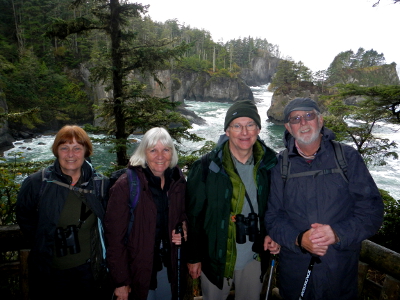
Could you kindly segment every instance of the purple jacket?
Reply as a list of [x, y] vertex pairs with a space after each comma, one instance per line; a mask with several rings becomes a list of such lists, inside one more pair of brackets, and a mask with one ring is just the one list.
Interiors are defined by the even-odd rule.
[[[157, 213], [157, 208], [155, 203], [145, 175], [141, 167], [134, 167], [139, 179], [140, 187], [139, 201], [134, 212], [134, 223], [127, 244], [123, 243], [129, 220], [129, 187], [126, 173], [120, 177], [110, 190], [110, 196], [104, 220], [107, 252], [107, 263], [113, 281], [116, 287], [130, 285], [135, 299], [147, 299], [151, 278], [153, 263]], [[179, 168], [175, 167], [172, 173], [172, 182], [168, 192], [169, 206], [169, 233], [175, 228], [176, 224], [186, 220], [185, 209], [185, 194], [186, 182]], [[177, 247], [171, 243], [172, 278], [171, 285], [173, 296], [177, 294], [178, 278], [177, 255]], [[186, 264], [181, 260], [180, 277], [185, 279], [186, 269]], [[181, 288], [186, 280], [181, 280]]]

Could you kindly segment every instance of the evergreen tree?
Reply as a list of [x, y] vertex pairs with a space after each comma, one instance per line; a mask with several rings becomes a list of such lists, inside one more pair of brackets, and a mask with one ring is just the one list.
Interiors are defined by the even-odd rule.
[[380, 137], [372, 132], [379, 126], [378, 122], [382, 121], [386, 122], [390, 120], [391, 115], [389, 111], [383, 107], [378, 107], [372, 98], [368, 98], [360, 101], [355, 105], [346, 105], [341, 98], [344, 94], [335, 95], [336, 100], [328, 105], [329, 115], [324, 117], [324, 121], [326, 126], [334, 131], [336, 135], [336, 139], [340, 141], [346, 141], [354, 144], [356, 148], [363, 158], [367, 165], [386, 165], [386, 158], [390, 158], [398, 159], [398, 154], [391, 149], [397, 148], [397, 143], [388, 139]]
[[367, 51], [366, 52], [363, 48], [359, 48], [356, 54], [351, 50], [339, 53], [334, 59], [327, 70], [328, 80], [331, 84], [344, 84], [356, 82], [358, 77], [354, 75], [360, 70], [372, 67], [376, 67], [381, 66], [385, 64], [385, 59], [383, 53], [379, 54], [378, 52], [372, 49]]
[[353, 84], [349, 84], [347, 85], [338, 85], [341, 89], [341, 93], [340, 95], [344, 97], [360, 95], [361, 96], [366, 96], [374, 100], [372, 103], [375, 107], [372, 108], [373, 110], [378, 109], [380, 110], [384, 108], [390, 111], [394, 118], [390, 118], [389, 120], [400, 124], [400, 85], [381, 85], [370, 87], [364, 87]]
[[[106, 33], [110, 40], [109, 65], [106, 64], [94, 71], [94, 78], [109, 82], [112, 92], [112, 97], [106, 101], [105, 106], [111, 104], [114, 121], [117, 161], [117, 165], [126, 165], [128, 160], [127, 155], [127, 137], [131, 133], [132, 126], [128, 129], [126, 124], [128, 119], [135, 120], [130, 123], [144, 129], [150, 124], [154, 126], [163, 122], [155, 123], [151, 121], [154, 115], [164, 116], [167, 120], [172, 122], [172, 116], [178, 117], [171, 112], [167, 113], [165, 109], [173, 110], [177, 104], [171, 102], [167, 104], [165, 99], [158, 101], [164, 105], [151, 105], [154, 99], [149, 99], [144, 93], [144, 88], [139, 84], [135, 84], [127, 81], [127, 75], [133, 72], [144, 75], [149, 73], [155, 81], [162, 85], [156, 74], [157, 70], [163, 69], [170, 60], [181, 58], [190, 46], [183, 42], [174, 48], [169, 47], [174, 40], [153, 40], [141, 39], [139, 33], [130, 29], [130, 18], [140, 18], [142, 14], [146, 13], [148, 7], [138, 3], [134, 4], [117, 0], [94, 0], [93, 16], [89, 18], [66, 21], [62, 20], [54, 24], [47, 34], [63, 38], [71, 34], [98, 29]], [[191, 126], [180, 118], [176, 122], [181, 126], [180, 134], [189, 137], [193, 137], [188, 133], [183, 133]], [[84, 4], [84, 1], [78, 0], [73, 4], [77, 7]], [[152, 110], [146, 109], [147, 104], [152, 106]], [[107, 109], [103, 115], [109, 115]], [[180, 136], [174, 136], [178, 141]], [[170, 34], [174, 36], [174, 29]], [[147, 120], [143, 121], [144, 116]]]
[[301, 81], [311, 81], [313, 79], [311, 70], [307, 67], [300, 61], [298, 63], [294, 62], [291, 58], [280, 61], [278, 65], [277, 71], [275, 74], [269, 87], [270, 91], [279, 88], [289, 88], [300, 84]]

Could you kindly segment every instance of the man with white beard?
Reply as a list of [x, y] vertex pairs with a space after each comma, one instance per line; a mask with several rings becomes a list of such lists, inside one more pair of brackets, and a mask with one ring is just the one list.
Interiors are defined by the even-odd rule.
[[359, 255], [362, 241], [375, 234], [382, 224], [383, 216], [383, 204], [379, 191], [360, 154], [353, 147], [333, 141], [335, 137], [334, 133], [323, 126], [323, 117], [316, 102], [308, 98], [296, 98], [288, 103], [284, 110], [285, 128], [284, 140], [286, 149], [278, 155], [278, 163], [272, 170], [271, 190], [265, 217], [266, 229], [271, 238], [281, 246], [279, 261], [279, 293], [285, 300], [312, 299], [336, 300], [357, 299], [357, 276]]

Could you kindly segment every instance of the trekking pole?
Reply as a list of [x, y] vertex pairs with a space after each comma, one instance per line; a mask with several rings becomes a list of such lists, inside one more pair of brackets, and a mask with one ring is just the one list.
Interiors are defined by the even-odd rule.
[[304, 283], [300, 294], [299, 300], [302, 300], [304, 296], [308, 282], [310, 278], [313, 267], [315, 263], [320, 263], [321, 261], [319, 257], [314, 255], [312, 255], [308, 268]]
[[271, 262], [271, 266], [269, 276], [267, 287], [266, 297], [265, 300], [268, 300], [270, 289], [272, 278], [272, 276], [274, 268], [275, 262], [275, 255], [273, 255], [273, 258]]
[[[177, 245], [177, 255], [178, 277], [178, 284], [177, 299], [180, 300], [180, 268], [181, 252], [180, 254], [181, 249], [181, 245]], [[183, 238], [184, 234], [182, 226], [182, 222], [181, 222], [177, 224], [175, 230], [175, 234], [181, 234], [181, 244], [182, 244], [184, 240]]]

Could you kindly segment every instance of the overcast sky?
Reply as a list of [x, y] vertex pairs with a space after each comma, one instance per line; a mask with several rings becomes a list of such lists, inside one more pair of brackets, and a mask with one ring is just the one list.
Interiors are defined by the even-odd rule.
[[399, 71], [400, 61], [400, 28], [399, 24], [400, 12], [400, 3], [394, 4], [389, 0], [382, 0], [378, 7], [371, 7], [377, 0], [247, 0], [243, 1], [223, 0], [135, 0], [143, 5], [150, 4], [148, 15], [155, 21], [164, 22], [169, 19], [177, 19], [180, 23], [193, 28], [208, 30], [215, 42], [248, 37], [267, 39], [268, 42], [279, 46], [283, 58], [289, 56], [296, 62], [301, 61], [314, 72], [320, 70], [327, 69], [337, 54], [349, 50], [356, 52], [361, 46], [366, 50], [372, 49], [384, 54], [387, 63], [396, 62]]

